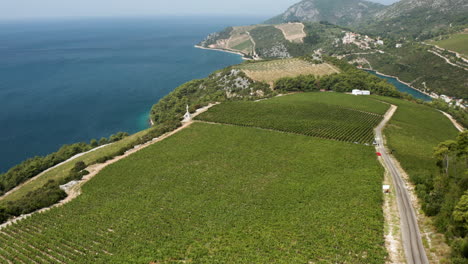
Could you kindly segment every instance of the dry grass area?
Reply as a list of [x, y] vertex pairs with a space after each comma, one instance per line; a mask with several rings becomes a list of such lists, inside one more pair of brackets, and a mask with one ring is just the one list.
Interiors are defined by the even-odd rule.
[[210, 45], [210, 48], [215, 48], [229, 50], [239, 52], [246, 54], [253, 53], [254, 46], [252, 42], [248, 32], [259, 26], [245, 26], [233, 27], [233, 31], [232, 31], [229, 39], [218, 40], [216, 44]]
[[260, 81], [272, 84], [275, 81], [281, 78], [288, 77], [293, 77], [301, 75], [311, 75], [322, 76], [340, 72], [337, 68], [327, 63], [319, 64], [315, 64], [299, 59], [295, 58], [293, 59], [287, 59], [253, 63], [240, 65], [239, 68], [244, 72], [252, 79], [256, 81]]
[[303, 43], [303, 39], [306, 37], [306, 33], [304, 31], [304, 24], [300, 23], [289, 23], [285, 24], [282, 24], [274, 26], [282, 31], [284, 36], [288, 41], [296, 43]]

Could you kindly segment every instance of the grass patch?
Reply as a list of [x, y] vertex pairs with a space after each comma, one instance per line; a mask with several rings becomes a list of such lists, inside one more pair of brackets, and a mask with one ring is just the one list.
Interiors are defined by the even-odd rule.
[[218, 105], [201, 115], [196, 119], [213, 122], [271, 129], [317, 137], [345, 141], [371, 144], [374, 138], [373, 129], [382, 120], [382, 115], [387, 109], [388, 105], [363, 97], [334, 93], [304, 93], [270, 99], [259, 102], [235, 102]]
[[177, 134], [108, 167], [83, 187], [83, 194], [69, 204], [42, 214], [38, 214], [4, 230], [12, 236], [0, 236], [0, 255], [8, 259], [27, 258], [25, 264], [39, 256], [41, 251], [70, 263], [173, 263], [182, 262], [205, 263], [329, 263], [337, 261], [349, 263], [384, 263], [386, 254], [384, 246], [381, 184], [383, 179], [383, 170], [377, 161], [373, 150], [363, 146], [243, 127], [203, 124], [197, 123]]

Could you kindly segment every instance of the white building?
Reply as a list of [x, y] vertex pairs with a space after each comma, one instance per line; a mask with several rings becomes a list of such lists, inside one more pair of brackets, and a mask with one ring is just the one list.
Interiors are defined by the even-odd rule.
[[371, 91], [365, 90], [354, 89], [353, 91], [352, 89], [352, 94], [355, 95], [368, 95], [372, 94], [369, 92]]
[[402, 46], [401, 42], [400, 44], [399, 42], [398, 45], [397, 43], [395, 47], [397, 48], [401, 48]]
[[384, 41], [382, 40], [377, 40], [376, 44], [379, 45], [384, 45]]

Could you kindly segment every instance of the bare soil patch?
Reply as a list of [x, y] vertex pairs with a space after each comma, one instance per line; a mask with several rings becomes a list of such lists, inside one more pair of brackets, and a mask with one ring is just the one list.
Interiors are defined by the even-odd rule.
[[304, 31], [304, 24], [300, 23], [287, 23], [289, 24], [284, 24], [276, 25], [275, 27], [279, 29], [283, 32], [284, 37], [289, 41], [295, 43], [303, 43], [303, 39], [306, 37], [306, 33]]

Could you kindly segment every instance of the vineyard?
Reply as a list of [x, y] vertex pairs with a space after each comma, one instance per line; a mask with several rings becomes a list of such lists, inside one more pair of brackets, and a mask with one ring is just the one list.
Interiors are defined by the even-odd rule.
[[84, 186], [82, 195], [64, 206], [30, 217], [0, 231], [0, 263], [310, 263], [358, 263], [379, 264], [385, 262], [386, 253], [384, 248], [381, 186], [383, 171], [376, 159], [374, 151], [363, 146], [303, 136], [242, 127], [196, 123], [181, 132], [108, 167]]
[[253, 80], [271, 83], [283, 77], [295, 77], [301, 75], [312, 75], [321, 76], [335, 73], [339, 73], [339, 70], [335, 67], [327, 63], [319, 64], [314, 64], [301, 59], [293, 58], [293, 59], [271, 60], [273, 61], [258, 62], [239, 65], [238, 68], [244, 71]]
[[[349, 108], [354, 103], [363, 102], [362, 97], [332, 93], [305, 93], [276, 98], [259, 102], [234, 102], [218, 105], [196, 119], [204, 121], [276, 130], [316, 137], [365, 144], [372, 144], [374, 137], [373, 130], [382, 119], [382, 111], [387, 105], [368, 99], [357, 109]], [[379, 113], [366, 112], [364, 108], [373, 110]], [[338, 104], [342, 101], [343, 105]]]

